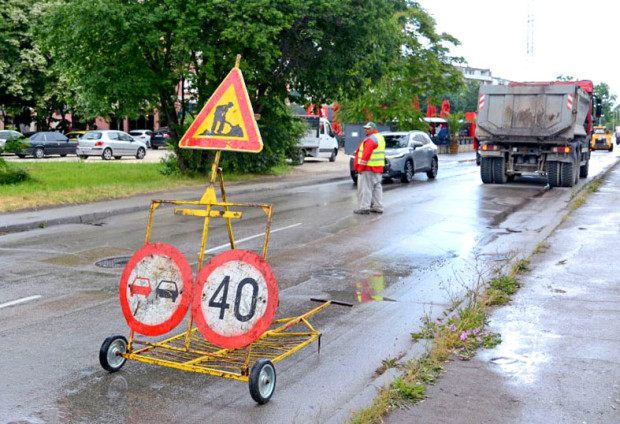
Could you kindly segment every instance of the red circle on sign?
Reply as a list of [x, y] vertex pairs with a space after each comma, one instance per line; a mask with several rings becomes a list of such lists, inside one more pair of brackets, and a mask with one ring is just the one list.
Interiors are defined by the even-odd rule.
[[[151, 243], [142, 247], [131, 257], [122, 274], [119, 292], [122, 311], [130, 328], [138, 333], [149, 336], [157, 336], [167, 333], [178, 325], [183, 319], [188, 310], [191, 299], [193, 276], [190, 265], [182, 253], [173, 246], [163, 243]], [[173, 304], [172, 312], [160, 322], [153, 324], [146, 323], [135, 317], [140, 303], [132, 312], [132, 304], [135, 300], [130, 301], [130, 297], [144, 300], [145, 305], [153, 292], [155, 292], [155, 296]], [[137, 275], [137, 266], [149, 260], [153, 261], [159, 256], [165, 265], [173, 265], [176, 269], [173, 274], [179, 274], [182, 285], [180, 289], [176, 281], [158, 275], [167, 270], [158, 269], [154, 270], [147, 269], [141, 272], [145, 275]], [[175, 301], [180, 298], [179, 302]]]
[[[234, 349], [246, 346], [259, 339], [272, 323], [278, 306], [278, 290], [275, 276], [269, 264], [254, 252], [236, 249], [217, 255], [201, 270], [196, 279], [192, 304], [192, 317], [202, 335], [210, 342], [219, 347]], [[222, 331], [222, 327], [226, 328], [227, 323], [233, 323], [228, 327], [236, 327], [229, 331]], [[253, 295], [249, 296], [250, 304], [248, 308], [247, 295], [248, 290], [253, 290]], [[232, 275], [235, 270], [240, 270], [236, 275]], [[207, 309], [202, 308], [205, 301]], [[245, 310], [240, 304], [245, 304]]]

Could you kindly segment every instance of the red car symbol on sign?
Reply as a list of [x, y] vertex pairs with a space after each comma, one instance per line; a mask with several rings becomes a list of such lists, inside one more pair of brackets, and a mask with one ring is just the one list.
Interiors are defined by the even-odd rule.
[[136, 277], [130, 286], [130, 294], [133, 298], [134, 294], [141, 295], [147, 298], [151, 292], [151, 288], [150, 279], [140, 277]]

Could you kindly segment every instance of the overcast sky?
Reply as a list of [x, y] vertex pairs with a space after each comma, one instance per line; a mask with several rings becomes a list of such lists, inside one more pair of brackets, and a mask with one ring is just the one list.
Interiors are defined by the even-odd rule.
[[[614, 49], [620, 39], [620, 2], [597, 0], [582, 1], [576, 0], [509, 0], [418, 0], [419, 4], [435, 18], [438, 32], [446, 32], [456, 37], [463, 44], [453, 50], [454, 54], [464, 57], [471, 67], [490, 69], [493, 76], [516, 81], [540, 81], [555, 80], [558, 75], [571, 76], [578, 79], [590, 79], [596, 84], [603, 82], [608, 83], [612, 94], [620, 95], [620, 61], [616, 58], [620, 52]], [[527, 57], [528, 7], [532, 8], [534, 20], [533, 29], [533, 56]]]

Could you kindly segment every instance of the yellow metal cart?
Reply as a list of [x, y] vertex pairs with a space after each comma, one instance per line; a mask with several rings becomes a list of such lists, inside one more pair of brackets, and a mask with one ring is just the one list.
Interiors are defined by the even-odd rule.
[[[310, 299], [323, 303], [300, 316], [276, 320], [257, 340], [240, 348], [230, 349], [218, 347], [206, 339], [194, 325], [193, 318], [190, 314], [187, 331], [159, 342], [151, 342], [137, 339], [133, 327], [128, 339], [121, 335], [114, 335], [107, 338], [101, 346], [99, 357], [102, 367], [108, 371], [113, 372], [120, 370], [128, 359], [146, 363], [248, 382], [251, 396], [259, 405], [269, 401], [275, 389], [276, 375], [274, 364], [293, 354], [318, 339], [320, 352], [320, 341], [321, 333], [310, 324], [309, 318], [333, 304], [352, 306], [351, 304], [329, 300]], [[204, 255], [211, 218], [225, 218], [227, 227], [231, 249], [235, 249], [231, 220], [242, 218], [242, 212], [230, 209], [237, 207], [256, 207], [262, 209], [267, 217], [267, 222], [261, 258], [266, 259], [273, 208], [268, 204], [248, 204], [227, 202], [222, 171], [218, 166], [220, 155], [218, 150], [211, 172], [211, 182], [200, 201], [174, 201], [156, 200], [152, 201], [148, 219], [145, 245], [149, 245], [154, 213], [161, 204], [192, 206], [196, 208], [175, 208], [174, 213], [179, 215], [202, 217], [204, 221], [198, 267], [198, 272], [203, 267]], [[214, 186], [216, 175], [219, 179], [222, 201], [217, 200]]]

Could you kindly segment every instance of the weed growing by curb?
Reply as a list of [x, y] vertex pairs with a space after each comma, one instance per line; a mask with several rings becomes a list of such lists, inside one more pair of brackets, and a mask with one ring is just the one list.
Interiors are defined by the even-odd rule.
[[550, 248], [550, 247], [549, 243], [545, 242], [539, 242], [536, 247], [532, 253], [535, 254], [543, 253], [544, 252]]
[[350, 422], [355, 424], [382, 423], [383, 417], [394, 408], [408, 404], [415, 404], [424, 398], [427, 385], [434, 383], [443, 371], [443, 364], [453, 359], [467, 360], [474, 356], [478, 348], [492, 348], [501, 343], [501, 335], [486, 329], [490, 307], [507, 303], [520, 286], [515, 274], [529, 269], [529, 260], [520, 260], [514, 266], [510, 276], [502, 275], [492, 278], [485, 291], [477, 289], [469, 292], [466, 299], [445, 316], [434, 320], [428, 315], [421, 317], [422, 325], [420, 332], [410, 334], [416, 340], [430, 340], [430, 349], [424, 356], [399, 365], [392, 359], [382, 361], [381, 374], [388, 368], [396, 366], [403, 372], [388, 385], [382, 387], [372, 405], [353, 413]]

